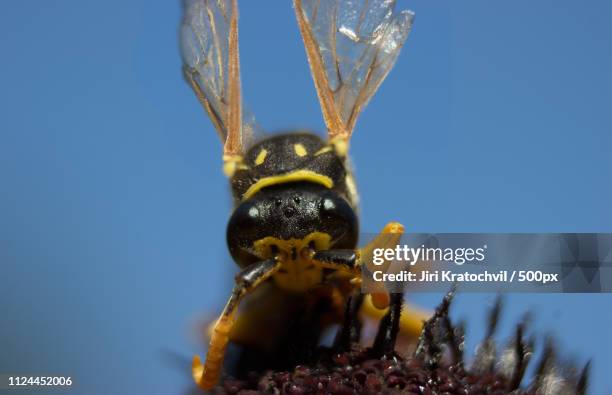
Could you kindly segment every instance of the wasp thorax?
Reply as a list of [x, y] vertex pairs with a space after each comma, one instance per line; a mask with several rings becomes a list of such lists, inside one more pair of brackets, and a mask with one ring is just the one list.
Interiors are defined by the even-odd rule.
[[331, 248], [354, 248], [357, 242], [358, 230], [357, 216], [349, 203], [337, 193], [320, 185], [304, 182], [299, 182], [268, 187], [261, 190], [256, 195], [240, 204], [236, 209], [230, 219], [227, 230], [227, 239], [231, 254], [241, 266], [263, 259], [275, 256], [283, 259], [294, 260], [307, 255], [310, 250], [323, 250]]

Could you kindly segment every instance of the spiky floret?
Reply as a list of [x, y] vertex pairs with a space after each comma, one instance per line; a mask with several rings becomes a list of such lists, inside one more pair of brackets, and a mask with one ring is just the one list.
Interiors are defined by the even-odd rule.
[[[477, 348], [473, 361], [467, 365], [464, 355], [464, 323], [453, 324], [449, 316], [449, 311], [454, 295], [452, 290], [444, 298], [430, 319], [426, 321], [413, 353], [405, 357], [380, 339], [395, 339], [398, 330], [382, 321], [372, 348], [364, 348], [359, 343], [361, 327], [349, 300], [346, 311], [345, 324], [340, 330], [332, 347], [321, 347], [311, 364], [296, 366], [292, 371], [269, 371], [262, 374], [250, 374], [247, 379], [241, 380], [226, 378], [215, 392], [221, 394], [362, 394], [451, 394], [574, 395], [586, 395], [590, 362], [579, 372], [574, 368], [561, 369], [555, 358], [556, 349], [550, 338], [546, 341], [543, 352], [532, 379], [524, 383], [526, 370], [534, 351], [534, 339], [525, 339], [526, 318], [517, 324], [513, 336], [500, 351], [494, 337], [502, 308], [501, 299], [497, 301], [489, 313], [486, 337]], [[389, 316], [401, 309], [402, 297], [393, 297]]]

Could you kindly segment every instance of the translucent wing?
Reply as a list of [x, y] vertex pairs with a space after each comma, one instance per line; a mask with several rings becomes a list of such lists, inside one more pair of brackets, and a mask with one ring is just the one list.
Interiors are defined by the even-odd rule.
[[224, 160], [228, 163], [236, 163], [247, 146], [254, 124], [254, 119], [243, 120], [240, 80], [237, 21], [238, 17], [237, 0], [184, 0], [184, 14], [180, 34], [182, 55], [185, 75], [218, 131], [224, 145]]
[[303, 39], [330, 140], [338, 138], [348, 140], [354, 128], [357, 118], [393, 66], [411, 28], [414, 15], [411, 11], [394, 12], [395, 0], [293, 0], [299, 27]]

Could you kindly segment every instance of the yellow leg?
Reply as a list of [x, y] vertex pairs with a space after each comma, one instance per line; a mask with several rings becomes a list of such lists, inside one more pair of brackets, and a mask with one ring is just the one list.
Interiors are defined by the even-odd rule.
[[238, 274], [236, 278], [237, 283], [221, 315], [214, 325], [205, 362], [202, 364], [199, 356], [194, 357], [192, 363], [192, 373], [194, 380], [199, 387], [206, 390], [212, 389], [217, 383], [221, 374], [226, 349], [229, 342], [229, 335], [234, 325], [237, 309], [242, 298], [255, 289], [263, 282], [271, 277], [279, 269], [279, 262], [275, 259], [269, 259], [269, 260], [253, 264]]
[[195, 381], [202, 389], [212, 389], [217, 383], [220, 376], [220, 371], [222, 367], [225, 353], [229, 340], [229, 334], [235, 320], [233, 315], [228, 317], [222, 316], [218, 319], [213, 328], [208, 351], [204, 365], [202, 364], [199, 356], [194, 356], [192, 364], [192, 373]]

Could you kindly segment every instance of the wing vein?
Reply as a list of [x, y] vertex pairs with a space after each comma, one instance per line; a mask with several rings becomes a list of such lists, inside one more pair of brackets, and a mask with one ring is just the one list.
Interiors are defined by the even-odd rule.
[[257, 129], [254, 118], [243, 114], [240, 69], [238, 22], [238, 0], [183, 0], [184, 4], [181, 31], [181, 51], [185, 77], [217, 130], [223, 144], [224, 169], [229, 176], [239, 167], [244, 153], [250, 144], [252, 131]]
[[295, 0], [295, 7], [298, 23], [303, 39], [315, 85], [318, 96], [321, 103], [324, 118], [330, 136], [341, 136], [345, 135], [343, 124], [338, 113], [335, 111], [333, 94], [332, 93], [324, 67], [324, 63], [319, 48], [316, 43], [313, 32], [309, 24], [307, 23], [302, 9], [301, 0]]
[[315, 86], [328, 132], [329, 139], [335, 141], [339, 138], [348, 141], [355, 127], [357, 119], [377, 90], [394, 64], [411, 28], [413, 14], [406, 11], [395, 13], [395, 0], [294, 0], [298, 24], [304, 43]]

